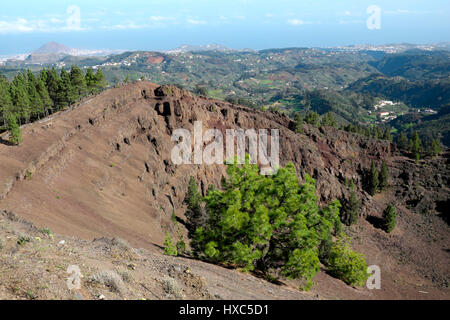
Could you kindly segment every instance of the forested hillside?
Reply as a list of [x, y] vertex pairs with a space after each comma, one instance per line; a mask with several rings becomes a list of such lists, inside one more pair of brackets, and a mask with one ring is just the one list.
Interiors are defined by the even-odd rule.
[[12, 119], [20, 124], [28, 123], [32, 121], [46, 116], [73, 104], [82, 98], [99, 92], [104, 89], [108, 85], [101, 68], [95, 74], [91, 68], [84, 74], [81, 69], [73, 65], [69, 72], [62, 68], [59, 72], [55, 68], [43, 69], [36, 75], [30, 70], [18, 73], [14, 77], [12, 81], [10, 81], [1, 75], [0, 80], [0, 119], [2, 120], [3, 130], [7, 129], [7, 122]]
[[359, 92], [382, 97], [389, 99], [403, 102], [414, 108], [433, 108], [437, 110], [442, 106], [450, 103], [450, 78], [435, 80], [426, 80], [410, 81], [400, 77], [393, 78], [375, 74], [365, 78], [358, 80], [347, 88], [348, 91]]
[[[331, 112], [339, 125], [360, 125], [364, 126], [379, 125], [392, 128], [394, 135], [403, 131], [411, 135], [414, 130], [419, 130], [421, 135], [440, 139], [447, 144], [450, 123], [440, 118], [441, 113], [432, 114], [433, 125], [427, 125], [429, 113], [422, 113], [430, 108], [437, 112], [450, 103], [449, 51], [426, 51], [417, 49], [388, 55], [383, 51], [323, 49], [313, 48], [288, 48], [257, 51], [209, 51], [164, 53], [144, 51], [130, 52], [102, 57], [74, 57], [67, 54], [56, 63], [45, 66], [29, 64], [25, 65], [15, 62], [7, 62], [0, 70], [11, 82], [2, 77], [0, 86], [1, 94], [0, 108], [2, 124], [6, 122], [7, 110], [12, 110], [19, 123], [24, 123], [60, 109], [83, 96], [105, 88], [106, 80], [113, 85], [141, 80], [147, 80], [161, 84], [174, 84], [180, 88], [186, 88], [198, 94], [260, 109], [278, 110], [293, 116], [299, 111], [305, 117], [311, 110], [323, 115]], [[380, 107], [379, 103], [386, 100], [393, 102]], [[82, 81], [81, 70], [87, 70]], [[405, 122], [408, 118], [420, 120]], [[93, 75], [92, 69], [100, 71]], [[25, 67], [32, 71], [23, 71]]]
[[430, 51], [412, 50], [401, 54], [391, 54], [386, 56], [380, 60], [369, 62], [369, 64], [373, 66], [381, 72], [389, 76], [401, 76], [412, 81], [419, 80], [448, 79], [450, 71], [450, 53], [447, 51]]

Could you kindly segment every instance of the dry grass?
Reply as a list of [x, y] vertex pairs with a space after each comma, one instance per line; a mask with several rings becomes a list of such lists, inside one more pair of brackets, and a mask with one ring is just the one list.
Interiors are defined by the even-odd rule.
[[105, 270], [98, 273], [93, 276], [92, 275], [91, 281], [102, 284], [103, 285], [108, 287], [113, 291], [119, 293], [124, 293], [125, 289], [125, 285], [122, 278], [117, 272], [109, 270]]
[[162, 281], [163, 289], [169, 296], [178, 300], [183, 298], [182, 290], [179, 285], [176, 279], [169, 277], [165, 277]]

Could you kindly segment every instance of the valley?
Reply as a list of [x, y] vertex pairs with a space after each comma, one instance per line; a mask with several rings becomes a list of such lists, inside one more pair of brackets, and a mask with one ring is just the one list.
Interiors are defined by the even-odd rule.
[[[393, 133], [404, 132], [410, 135], [416, 128], [425, 139], [439, 138], [446, 146], [450, 144], [449, 127], [445, 125], [437, 131], [427, 124], [448, 110], [450, 101], [449, 72], [450, 54], [444, 45], [428, 46], [397, 45], [373, 47], [317, 48], [294, 48], [253, 51], [239, 51], [216, 46], [204, 47], [184, 47], [166, 52], [139, 51], [105, 55], [100, 52], [96, 55], [78, 50], [52, 44], [31, 55], [23, 61], [12, 60], [4, 62], [0, 69], [0, 73], [10, 78], [20, 70], [29, 68], [36, 72], [45, 67], [68, 68], [74, 64], [85, 70], [102, 68], [110, 85], [118, 85], [124, 82], [132, 82], [145, 79], [160, 84], [172, 84], [210, 97], [266, 110], [276, 108], [292, 116], [298, 111], [304, 114], [311, 110], [324, 114], [331, 111], [340, 125], [355, 124], [370, 125], [383, 123], [392, 127]], [[387, 110], [376, 110], [376, 105], [383, 100], [396, 102]], [[405, 126], [398, 125], [397, 117], [416, 119]], [[46, 56], [45, 61], [37, 63], [32, 60], [35, 54]], [[390, 112], [388, 119], [379, 120], [381, 112]], [[433, 117], [423, 114], [423, 110], [431, 110]]]

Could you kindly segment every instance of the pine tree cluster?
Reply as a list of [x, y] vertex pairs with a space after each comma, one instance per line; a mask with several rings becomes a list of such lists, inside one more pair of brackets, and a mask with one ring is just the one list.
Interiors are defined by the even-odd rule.
[[35, 74], [29, 70], [17, 74], [11, 82], [4, 77], [0, 76], [0, 116], [4, 129], [10, 130], [9, 123], [12, 115], [19, 125], [37, 120], [48, 115], [58, 111], [72, 104], [89, 95], [97, 93], [106, 88], [108, 84], [102, 70], [99, 68], [95, 74], [90, 67], [84, 75], [82, 70], [76, 66], [72, 66], [69, 71], [63, 69], [58, 73], [55, 68], [47, 69], [42, 69], [39, 74]]

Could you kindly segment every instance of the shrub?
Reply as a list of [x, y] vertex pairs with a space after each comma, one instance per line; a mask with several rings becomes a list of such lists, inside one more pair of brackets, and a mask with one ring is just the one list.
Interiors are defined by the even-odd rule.
[[383, 227], [386, 232], [389, 233], [393, 231], [396, 225], [397, 219], [397, 215], [395, 209], [395, 207], [391, 204], [389, 204], [383, 213]]
[[17, 241], [17, 244], [20, 245], [26, 245], [24, 244], [29, 243], [33, 240], [32, 239], [30, 236], [26, 235], [20, 235]]
[[175, 245], [171, 235], [167, 232], [166, 231], [166, 236], [164, 244], [164, 254], [167, 255], [172, 256], [176, 256], [178, 255], [177, 248]]
[[198, 84], [197, 84], [194, 90], [194, 93], [198, 95], [199, 96], [207, 96], [208, 94], [208, 90], [205, 86]]
[[182, 254], [186, 252], [186, 244], [184, 240], [182, 239], [181, 239], [176, 243], [177, 255], [178, 253]]
[[363, 286], [368, 277], [367, 270], [367, 265], [362, 254], [357, 253], [351, 249], [351, 241], [348, 236], [340, 236], [332, 246], [329, 259], [329, 269], [332, 274], [346, 283], [350, 285], [356, 285]]
[[111, 239], [111, 245], [120, 249], [124, 251], [128, 251], [131, 250], [131, 247], [129, 243], [125, 239], [114, 237], [116, 238]]
[[106, 270], [98, 273], [94, 275], [91, 279], [91, 281], [99, 283], [108, 287], [113, 291], [120, 293], [123, 293], [125, 289], [125, 286], [121, 276], [117, 273], [114, 271]]
[[118, 272], [118, 273], [122, 279], [125, 283], [129, 283], [132, 282], [132, 278], [131, 274], [127, 271], [122, 271]]
[[49, 238], [53, 238], [53, 234], [52, 230], [51, 230], [47, 228], [44, 228], [39, 231], [44, 234], [45, 236], [46, 234]]
[[312, 287], [313, 283], [313, 279], [315, 275], [320, 269], [320, 264], [317, 252], [311, 249], [309, 250], [305, 250], [295, 249], [291, 255], [290, 255], [289, 259], [283, 268], [283, 274], [291, 278], [302, 279], [303, 283], [299, 288], [303, 290], [308, 290]]
[[330, 234], [326, 239], [322, 240], [319, 246], [319, 258], [326, 266], [328, 263], [328, 261], [333, 243], [332, 237]]
[[182, 299], [183, 297], [182, 290], [175, 279], [170, 277], [165, 277], [162, 281], [163, 290], [169, 295], [175, 298], [176, 299]]
[[343, 207], [342, 213], [341, 216], [341, 220], [345, 225], [350, 226], [357, 223], [359, 214], [360, 204], [360, 199], [359, 199], [354, 191], [352, 191], [350, 198], [346, 201]]

